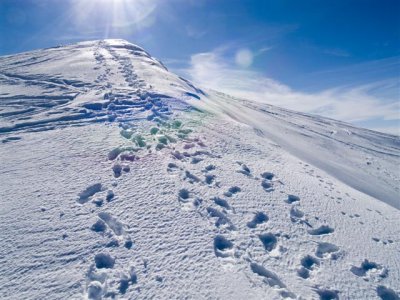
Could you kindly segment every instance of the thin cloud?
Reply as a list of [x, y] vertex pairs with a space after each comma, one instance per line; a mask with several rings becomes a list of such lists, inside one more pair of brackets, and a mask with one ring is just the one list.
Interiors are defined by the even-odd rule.
[[187, 25], [186, 27], [185, 25], [185, 30], [188, 37], [196, 39], [198, 39], [204, 36], [207, 32], [208, 31], [203, 29], [201, 30], [193, 26], [189, 25]]
[[273, 47], [271, 46], [269, 47], [265, 47], [258, 49], [255, 55], [256, 56], [263, 54], [266, 52], [270, 51]]
[[351, 56], [350, 53], [342, 49], [336, 48], [332, 49], [325, 49], [324, 48], [323, 53], [334, 56], [341, 57], [349, 57]]

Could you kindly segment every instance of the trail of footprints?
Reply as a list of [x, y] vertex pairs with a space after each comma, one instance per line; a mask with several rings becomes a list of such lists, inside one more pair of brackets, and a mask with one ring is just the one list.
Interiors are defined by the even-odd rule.
[[[117, 197], [112, 189], [108, 189], [101, 183], [96, 183], [89, 186], [78, 194], [77, 202], [82, 205], [92, 205], [91, 213], [96, 213], [97, 210], [103, 209], [97, 212], [96, 221], [90, 226], [90, 230], [104, 236], [108, 241], [103, 247], [110, 248], [122, 247], [127, 249], [133, 251], [134, 243], [129, 234], [128, 228], [114, 216], [106, 211], [107, 204], [117, 199]], [[94, 256], [92, 264], [86, 276], [87, 280], [85, 292], [86, 296], [90, 299], [100, 299], [103, 297], [115, 297], [117, 293], [124, 294], [128, 290], [130, 286], [137, 284], [137, 275], [132, 266], [121, 275], [118, 275], [113, 272], [106, 271], [113, 269], [117, 258], [111, 256], [109, 252], [105, 251], [101, 251]], [[157, 149], [157, 147], [147, 145], [151, 147], [140, 147], [133, 152], [131, 148], [117, 148], [111, 151], [108, 155], [109, 161], [113, 163], [111, 170], [117, 180], [122, 174], [130, 171], [130, 164], [133, 164], [143, 156], [148, 155], [150, 148]], [[182, 191], [180, 196], [183, 202], [189, 202], [190, 195], [188, 191]], [[122, 129], [121, 134], [126, 139], [126, 129]], [[133, 137], [132, 142], [137, 147], [137, 138]], [[114, 286], [110, 287], [108, 281], [114, 282]], [[155, 136], [154, 129], [151, 136]], [[118, 285], [116, 290], [115, 283], [116, 281]], [[117, 181], [112, 185], [117, 186]], [[140, 141], [144, 143], [144, 138]]]
[[[196, 189], [197, 184], [220, 190], [220, 184], [217, 177], [213, 172], [216, 168], [214, 164], [209, 164], [197, 174], [185, 169], [185, 166], [194, 165], [201, 161], [206, 161], [208, 157], [219, 158], [208, 151], [205, 143], [198, 138], [189, 137], [191, 131], [185, 131], [182, 136], [163, 140], [166, 133], [182, 134], [182, 122], [167, 124], [156, 120], [157, 127], [152, 128], [150, 134], [151, 144], [148, 137], [143, 137], [138, 140], [137, 136], [129, 135], [135, 145], [135, 151], [128, 147], [113, 149], [108, 155], [108, 159], [113, 162], [112, 171], [115, 178], [119, 178], [122, 174], [128, 172], [131, 164], [150, 152], [170, 148], [172, 161], [167, 164], [167, 172], [172, 176], [178, 176], [182, 182], [186, 183], [188, 187], [180, 189], [177, 196], [178, 202], [183, 210], [196, 211], [210, 221], [218, 233], [214, 236], [213, 247], [216, 257], [227, 263], [245, 262], [253, 274], [259, 277], [264, 283], [278, 291], [282, 297], [291, 298], [297, 298], [285, 284], [278, 275], [253, 259], [249, 256], [243, 256], [241, 249], [235, 245], [235, 239], [231, 232], [237, 229], [228, 215], [237, 213], [229, 201], [243, 190], [237, 186], [232, 186], [226, 190], [206, 201], [201, 196]], [[107, 284], [108, 274], [102, 270], [113, 269], [115, 262], [115, 258], [105, 251], [94, 255], [94, 261], [87, 274], [86, 293], [89, 299], [98, 299], [109, 296], [115, 296], [115, 292], [109, 292]], [[111, 238], [105, 247], [124, 247], [129, 250], [133, 247], [133, 242], [128, 233], [125, 226], [116, 217], [104, 211], [97, 212], [97, 221], [91, 225], [90, 230]], [[335, 261], [345, 254], [336, 245], [326, 242], [316, 242], [315, 252], [300, 258], [297, 275], [304, 280], [309, 280], [326, 260]], [[295, 195], [290, 194], [283, 200], [289, 206], [288, 213], [290, 221], [300, 226], [304, 225], [310, 237], [330, 234], [334, 234], [334, 228], [325, 224], [313, 226], [300, 207], [301, 198]], [[96, 207], [102, 207], [117, 197], [112, 190], [105, 187], [99, 182], [89, 186], [78, 195], [77, 202], [86, 206], [90, 201]], [[366, 280], [371, 280], [377, 281], [388, 276], [388, 269], [374, 262], [370, 262], [366, 259], [359, 266], [353, 265], [350, 270], [353, 274]], [[260, 188], [267, 193], [274, 189], [275, 184], [281, 184], [272, 172], [264, 172], [258, 177], [253, 174], [248, 166], [238, 161], [238, 172], [253, 180], [260, 180]], [[278, 242], [282, 236], [271, 232], [264, 232], [257, 235], [260, 245], [270, 257], [279, 257], [281, 250]], [[138, 282], [134, 267], [130, 267], [126, 272], [117, 279], [119, 283], [118, 292], [123, 295], [130, 287]], [[262, 230], [262, 224], [269, 222], [269, 217], [265, 211], [255, 211], [251, 219], [244, 220], [249, 231]], [[314, 290], [321, 299], [339, 299], [340, 291], [314, 285]], [[380, 284], [377, 288], [377, 295], [383, 299], [388, 295], [395, 295], [394, 291]], [[168, 146], [179, 138], [184, 145], [182, 152]], [[126, 131], [131, 130], [126, 128], [121, 131], [122, 136], [126, 138]], [[162, 127], [168, 128], [163, 132]], [[158, 146], [161, 140], [162, 146]]]
[[[233, 232], [238, 229], [229, 216], [237, 213], [230, 201], [243, 191], [240, 186], [232, 186], [209, 199], [203, 199], [197, 187], [206, 186], [215, 191], [219, 191], [221, 183], [215, 174], [216, 166], [208, 163], [201, 171], [195, 173], [189, 169], [210, 158], [221, 158], [209, 151], [205, 142], [198, 137], [191, 137], [192, 130], [178, 120], [171, 120], [172, 113], [165, 101], [169, 97], [140, 91], [145, 86], [134, 73], [130, 62], [108, 48], [110, 53], [120, 64], [123, 75], [129, 86], [137, 89], [130, 92], [113, 90], [105, 94], [106, 104], [93, 104], [89, 109], [106, 109], [110, 121], [120, 121], [121, 137], [131, 142], [131, 146], [120, 146], [111, 150], [108, 154], [108, 160], [112, 163], [111, 172], [116, 179], [129, 172], [136, 162], [153, 152], [169, 149], [172, 161], [167, 164], [167, 173], [178, 178], [187, 186], [178, 191], [177, 200], [182, 210], [197, 212], [214, 226], [216, 232], [212, 244], [215, 256], [225, 263], [234, 263], [245, 262], [255, 277], [276, 290], [285, 298], [296, 298], [278, 275], [253, 259], [250, 253], [245, 255], [241, 245], [235, 245], [235, 238]], [[129, 234], [129, 228], [112, 215], [106, 211], [108, 203], [118, 198], [112, 189], [98, 182], [90, 185], [79, 193], [76, 201], [81, 205], [90, 206], [96, 220], [88, 226], [90, 230], [105, 237], [108, 241], [103, 248], [118, 247], [123, 248], [127, 251], [134, 251], [134, 243]], [[107, 271], [113, 269], [117, 259], [105, 250], [94, 255], [93, 262], [87, 271], [85, 293], [88, 299], [100, 299], [104, 297], [114, 297], [125, 294], [129, 288], [138, 282], [138, 277], [134, 267], [130, 266], [121, 274]], [[300, 259], [297, 274], [302, 280], [309, 280], [325, 260], [338, 260], [344, 254], [336, 245], [325, 242], [316, 242], [315, 253], [306, 255]], [[315, 227], [300, 207], [300, 197], [289, 193], [284, 201], [289, 205], [288, 213], [290, 221], [295, 225], [305, 226], [310, 237], [333, 234], [335, 229], [325, 223]], [[388, 276], [388, 270], [379, 264], [366, 259], [358, 265], [353, 265], [350, 270], [356, 276], [368, 280], [378, 281]], [[244, 162], [237, 162], [237, 171], [249, 179], [259, 181], [260, 189], [267, 193], [273, 191], [276, 185], [283, 184], [269, 171], [256, 176]], [[270, 232], [263, 232], [257, 235], [259, 244], [270, 257], [279, 257], [282, 251], [280, 241], [283, 235]], [[263, 231], [263, 224], [270, 221], [266, 211], [254, 211], [252, 219], [242, 220], [251, 233]], [[147, 133], [141, 133], [131, 121], [133, 116], [141, 115], [155, 124]], [[314, 285], [314, 291], [323, 299], [338, 299], [341, 292]], [[394, 291], [380, 284], [377, 288], [377, 295], [382, 298], [396, 296]], [[105, 64], [106, 73], [98, 78], [98, 82], [107, 82], [109, 70]], [[95, 55], [99, 65], [104, 64], [104, 59], [97, 48]], [[104, 88], [111, 88], [111, 84], [107, 84]], [[118, 186], [116, 181], [112, 187]], [[114, 283], [110, 288], [109, 282]]]
[[[216, 168], [213, 164], [208, 165], [202, 170], [203, 178], [192, 174], [182, 166], [196, 163], [192, 158], [200, 153], [194, 149], [199, 145], [193, 145], [189, 139], [183, 149], [192, 149], [192, 152], [185, 152], [181, 153], [177, 151], [170, 153], [173, 160], [167, 166], [167, 172], [173, 176], [180, 175], [182, 180], [190, 184], [190, 188], [181, 189], [178, 193], [178, 200], [182, 208], [195, 210], [201, 212], [201, 206], [205, 205], [206, 218], [214, 225], [218, 233], [214, 236], [213, 247], [216, 256], [227, 263], [235, 263], [240, 257], [240, 250], [235, 246], [234, 239], [229, 232], [235, 231], [236, 227], [228, 216], [236, 211], [230, 204], [228, 200], [241, 192], [241, 188], [237, 186], [232, 186], [222, 193], [211, 198], [210, 201], [205, 201], [196, 194], [195, 189], [195, 184], [206, 185], [213, 187], [220, 188], [217, 178], [213, 173]], [[286, 287], [276, 274], [257, 263], [252, 261], [247, 261], [252, 272], [259, 276], [263, 277], [265, 283], [272, 287], [277, 287], [282, 295], [286, 297], [295, 297]], [[259, 239], [266, 251], [271, 252], [275, 249], [278, 241], [276, 236], [271, 233], [259, 234]], [[251, 230], [268, 221], [268, 215], [264, 212], [255, 212], [253, 218], [246, 223], [247, 227]], [[267, 193], [272, 190], [275, 183], [272, 173], [266, 172], [261, 175], [261, 186]], [[239, 167], [237, 171], [252, 179], [256, 179], [249, 168], [244, 163], [238, 162]], [[209, 151], [204, 151], [205, 145], [201, 143], [202, 150], [201, 160], [206, 160], [207, 156], [211, 156]]]
[[[289, 290], [276, 273], [248, 257], [242, 257], [235, 244], [234, 238], [230, 235], [230, 231], [235, 231], [236, 227], [229, 218], [229, 214], [236, 213], [234, 209], [230, 204], [228, 199], [241, 192], [241, 188], [234, 185], [220, 195], [213, 196], [209, 201], [203, 201], [195, 191], [194, 184], [209, 185], [214, 182], [218, 182], [216, 176], [211, 174], [216, 167], [210, 164], [203, 171], [204, 179], [192, 174], [180, 165], [193, 165], [192, 154], [186, 152], [182, 153], [176, 151], [171, 153], [173, 161], [168, 164], [167, 171], [170, 175], [180, 175], [181, 180], [190, 184], [191, 189], [181, 189], [178, 194], [178, 200], [184, 210], [188, 209], [200, 211], [200, 206], [205, 205], [206, 217], [211, 220], [218, 232], [214, 237], [213, 246], [216, 257], [228, 263], [234, 263], [240, 259], [248, 263], [251, 271], [260, 277], [264, 283], [274, 288], [285, 298], [296, 298], [296, 295]], [[306, 255], [300, 259], [297, 274], [300, 278], [307, 280], [313, 277], [318, 268], [327, 260], [334, 261], [339, 259], [345, 254], [339, 247], [331, 243], [318, 241], [313, 254]], [[289, 193], [284, 201], [290, 206], [289, 217], [294, 224], [305, 225], [306, 231], [310, 237], [334, 234], [334, 228], [326, 224], [313, 226], [300, 207], [300, 197]], [[350, 270], [353, 274], [366, 280], [373, 278], [377, 281], [388, 276], [388, 270], [382, 266], [366, 259], [360, 266], [353, 266]], [[271, 192], [276, 184], [282, 184], [279, 180], [275, 180], [275, 175], [270, 172], [261, 173], [259, 178], [254, 175], [246, 164], [238, 162], [239, 167], [237, 171], [250, 179], [259, 180], [261, 188], [266, 192]], [[282, 235], [269, 232], [258, 234], [259, 242], [267, 253], [272, 257], [280, 255], [279, 239]], [[268, 215], [262, 211], [255, 211], [252, 219], [247, 221], [246, 226], [252, 231], [269, 221]], [[339, 299], [340, 291], [326, 288], [314, 283], [313, 289], [321, 299]], [[383, 299], [388, 295], [395, 295], [395, 291], [380, 285], [377, 289], [377, 295]], [[192, 143], [184, 149], [190, 149], [195, 148]], [[206, 160], [207, 156], [200, 159]], [[219, 183], [213, 186], [219, 187]]]
[[[91, 212], [96, 215], [94, 223], [93, 222], [89, 229], [103, 236], [108, 241], [102, 246], [105, 248], [124, 247], [128, 250], [133, 247], [133, 242], [128, 232], [127, 227], [114, 216], [104, 210], [98, 211], [100, 209], [107, 206], [108, 203], [116, 199], [113, 191], [105, 187], [99, 182], [89, 186], [78, 194], [77, 202], [82, 205], [91, 205]], [[118, 279], [111, 278], [107, 271], [109, 269], [113, 269], [115, 264], [115, 258], [111, 256], [109, 252], [105, 250], [94, 255], [93, 261], [86, 275], [86, 283], [85, 292], [88, 299], [100, 299], [103, 297], [115, 297], [115, 287], [110, 288], [108, 285], [109, 280], [118, 283], [118, 292], [124, 294], [130, 285], [136, 283], [137, 279], [136, 273], [131, 266], [127, 272], [127, 276], [124, 272]]]
[[[130, 92], [123, 91], [119, 92], [113, 91], [104, 94], [106, 105], [93, 103], [89, 109], [106, 109], [110, 122], [118, 121], [121, 128], [120, 134], [122, 138], [129, 142], [131, 146], [120, 146], [111, 150], [107, 156], [111, 164], [111, 172], [116, 180], [131, 170], [135, 163], [153, 152], [169, 149], [179, 160], [188, 159], [193, 164], [199, 163], [205, 156], [213, 156], [206, 151], [198, 150], [190, 154], [185, 151], [181, 152], [173, 152], [174, 144], [182, 140], [191, 141], [183, 147], [187, 150], [196, 146], [205, 147], [204, 143], [197, 139], [189, 139], [188, 135], [193, 131], [187, 128], [178, 120], [170, 121], [171, 111], [166, 103], [167, 97], [147, 91], [141, 92], [142, 84], [133, 73], [132, 66], [128, 60], [122, 60], [123, 73], [130, 86], [139, 88]], [[134, 251], [134, 243], [129, 234], [128, 228], [114, 216], [106, 211], [108, 203], [119, 199], [112, 188], [119, 186], [117, 180], [109, 189], [99, 182], [92, 184], [79, 193], [76, 201], [81, 205], [90, 206], [91, 213], [95, 215], [96, 220], [89, 226], [90, 230], [108, 239], [103, 248], [124, 248], [128, 251]], [[85, 297], [92, 299], [100, 299], [104, 297], [115, 297], [119, 294], [124, 294], [133, 285], [137, 283], [138, 277], [132, 266], [121, 275], [113, 270], [118, 257], [111, 256], [110, 252], [105, 250], [98, 253], [94, 256], [93, 261], [86, 275]], [[201, 205], [201, 199], [197, 197], [195, 192], [187, 190], [180, 190], [179, 197], [183, 208], [194, 209]], [[213, 175], [206, 175], [204, 180], [186, 170], [181, 175], [183, 180], [193, 183], [215, 184]], [[141, 132], [131, 121], [139, 115], [143, 116], [155, 125], [147, 132]], [[182, 171], [172, 162], [168, 167], [170, 173]], [[121, 61], [116, 52], [112, 53], [117, 61]], [[97, 58], [101, 63], [101, 56], [97, 54]], [[212, 171], [211, 165], [205, 172]], [[147, 263], [143, 263], [146, 270]]]
[[[121, 146], [111, 150], [107, 156], [112, 165], [111, 172], [116, 180], [130, 171], [133, 164], [153, 151], [159, 151], [164, 148], [169, 148], [171, 144], [185, 137], [190, 133], [190, 129], [185, 129], [180, 121], [168, 122], [171, 114], [165, 101], [168, 97], [141, 90], [145, 85], [134, 72], [130, 60], [123, 57], [111, 49], [99, 44], [99, 48], [95, 50], [94, 54], [98, 64], [95, 68], [102, 66], [106, 69], [106, 73], [97, 79], [98, 83], [106, 82], [102, 89], [111, 88], [111, 83], [107, 83], [109, 72], [103, 56], [100, 52], [101, 47], [105, 48], [121, 66], [122, 73], [129, 86], [134, 89], [130, 91], [114, 89], [104, 94], [105, 103], [92, 103], [84, 107], [93, 110], [105, 110], [110, 122], [118, 121], [121, 128], [121, 137], [131, 142], [131, 146]], [[94, 255], [93, 260], [86, 275], [85, 297], [91, 299], [100, 299], [104, 297], [116, 298], [118, 294], [124, 295], [129, 288], [137, 283], [138, 277], [134, 267], [130, 266], [123, 272], [114, 269], [119, 251], [107, 251], [106, 248], [123, 249], [127, 251], [134, 251], [134, 242], [129, 234], [129, 228], [115, 216], [107, 212], [107, 206], [111, 202], [119, 199], [112, 189], [118, 186], [117, 180], [110, 188], [99, 182], [89, 185], [79, 193], [76, 201], [81, 205], [88, 207], [95, 220], [88, 227], [91, 231], [104, 237], [106, 241], [102, 250]], [[147, 134], [139, 134], [134, 124], [129, 122], [139, 116], [143, 116], [149, 121], [155, 124]], [[197, 181], [195, 177], [190, 174], [186, 174], [188, 180]], [[182, 192], [182, 200], [188, 202], [189, 196]], [[113, 252], [114, 257], [109, 253]], [[143, 264], [146, 270], [146, 263]], [[193, 163], [197, 162], [193, 158]]]

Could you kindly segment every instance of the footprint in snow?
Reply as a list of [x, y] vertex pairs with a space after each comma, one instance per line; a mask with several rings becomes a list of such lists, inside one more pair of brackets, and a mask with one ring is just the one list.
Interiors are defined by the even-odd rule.
[[78, 194], [78, 197], [77, 202], [81, 204], [84, 204], [89, 201], [90, 197], [91, 197], [97, 193], [98, 193], [104, 190], [104, 189], [101, 183], [96, 183], [94, 184], [89, 186], [84, 190]]
[[183, 179], [187, 181], [192, 184], [194, 183], [198, 183], [201, 182], [200, 178], [190, 172], [186, 170], [184, 174], [184, 175]]
[[282, 297], [287, 298], [296, 298], [296, 296], [291, 292], [287, 290], [286, 286], [277, 275], [273, 272], [267, 269], [263, 266], [254, 262], [253, 261], [250, 265], [251, 271], [257, 275], [263, 278], [263, 282], [267, 284], [269, 286], [273, 288], [279, 289], [279, 292]]
[[118, 289], [121, 294], [125, 294], [128, 289], [130, 285], [137, 284], [137, 275], [135, 269], [136, 268], [131, 267], [128, 273], [121, 273], [119, 282], [119, 286]]
[[110, 202], [114, 199], [115, 195], [113, 191], [112, 190], [108, 190], [106, 196], [106, 201], [109, 202]]
[[181, 169], [180, 168], [177, 164], [170, 162], [169, 164], [168, 162], [167, 168], [167, 172], [170, 174], [177, 174], [179, 173]]
[[309, 229], [308, 232], [311, 235], [324, 235], [329, 234], [334, 232], [334, 229], [327, 225], [321, 225], [321, 226], [315, 229]]
[[178, 200], [183, 210], [195, 210], [201, 205], [202, 201], [200, 198], [194, 196], [193, 193], [186, 189], [180, 189], [178, 193]]
[[204, 172], [206, 173], [212, 171], [216, 169], [217, 168], [213, 165], [209, 165], [205, 167], [203, 171]]
[[256, 212], [252, 220], [247, 223], [247, 227], [252, 229], [257, 227], [257, 225], [259, 225], [268, 221], [269, 219], [267, 215], [265, 213], [261, 212]]
[[297, 202], [299, 202], [300, 201], [300, 197], [299, 197], [295, 195], [289, 194], [286, 200], [287, 203], [291, 204]]
[[[187, 170], [184, 170], [181, 168], [176, 164], [172, 162], [170, 162], [167, 167], [167, 172], [172, 175], [177, 175], [181, 173], [183, 173], [179, 176], [181, 176], [183, 180], [187, 181], [192, 184], [202, 182], [202, 180], [196, 175]], [[206, 175], [206, 180], [205, 180], [207, 184], [211, 184], [216, 176], [210, 175]]]
[[193, 143], [185, 143], [183, 147], [183, 149], [188, 150], [195, 147], [196, 145]]
[[187, 155], [185, 155], [182, 153], [178, 151], [174, 151], [170, 153], [172, 154], [171, 155], [173, 159], [176, 159], [180, 161], [185, 161], [187, 157], [189, 157], [188, 153]]
[[263, 246], [266, 251], [270, 252], [276, 248], [277, 244], [278, 241], [276, 236], [274, 234], [270, 233], [263, 233], [265, 234], [261, 234], [258, 236]]
[[269, 180], [264, 179], [263, 181], [262, 179], [261, 185], [263, 189], [267, 192], [269, 192], [273, 191], [273, 182]]
[[206, 176], [205, 174], [205, 180], [204, 180], [206, 184], [210, 185], [213, 184], [214, 180], [215, 180], [216, 176], [211, 174], [207, 174]]
[[400, 294], [395, 292], [393, 289], [385, 287], [386, 286], [380, 285], [376, 288], [377, 294], [382, 300], [400, 300]]
[[273, 173], [269, 172], [265, 172], [261, 174], [261, 177], [266, 180], [271, 180], [273, 179], [275, 175]]
[[229, 204], [226, 200], [219, 197], [216, 197], [212, 198], [212, 199], [216, 205], [217, 205], [227, 210], [230, 210], [231, 208]]
[[[86, 275], [87, 279], [87, 284], [86, 291], [87, 299], [101, 299], [109, 297], [111, 293], [115, 297], [116, 292], [107, 292], [109, 275], [107, 270], [113, 268], [115, 263], [115, 259], [111, 257], [108, 253], [100, 253], [95, 256], [95, 262], [91, 266], [89, 270]], [[136, 272], [134, 267], [130, 267], [128, 272], [123, 271], [118, 272], [120, 277], [116, 280], [112, 280], [111, 283], [118, 283], [118, 290], [121, 295], [125, 294], [129, 287], [137, 283], [137, 277]]]
[[320, 300], [339, 300], [339, 291], [335, 290], [325, 289], [326, 288], [315, 287], [314, 290], [319, 296]]
[[218, 228], [223, 228], [229, 230], [236, 230], [236, 228], [231, 221], [226, 215], [226, 214], [212, 207], [207, 207], [207, 213], [210, 218], [216, 218], [215, 222], [215, 226]]
[[375, 277], [381, 278], [379, 279], [386, 278], [388, 275], [388, 270], [380, 265], [374, 262], [373, 262], [366, 259], [361, 263], [360, 267], [354, 266], [351, 267], [350, 271], [355, 275], [362, 278], [367, 281], [372, 277], [377, 276]]
[[113, 165], [112, 169], [113, 171], [114, 176], [115, 178], [119, 178], [122, 174], [122, 167], [121, 165], [117, 163], [118, 164]]
[[320, 264], [319, 260], [316, 258], [310, 255], [307, 255], [301, 259], [301, 266], [298, 270], [297, 272], [298, 276], [304, 279], [306, 279], [310, 277], [310, 271], [311, 271], [317, 268]]
[[103, 252], [95, 255], [94, 259], [96, 268], [99, 269], [100, 269], [107, 268], [105, 269], [113, 268], [115, 263], [115, 260], [109, 253]]
[[290, 212], [290, 217], [292, 222], [298, 222], [300, 219], [301, 221], [304, 216], [304, 213], [296, 206], [292, 206]]
[[378, 243], [382, 243], [384, 245], [392, 244], [395, 242], [391, 239], [389, 239], [385, 241], [385, 240], [380, 239], [376, 237], [372, 237], [372, 240]]
[[236, 171], [249, 177], [253, 175], [251, 175], [251, 170], [249, 169], [247, 165], [241, 162], [236, 162], [240, 165], [240, 169]]
[[300, 210], [298, 206], [294, 205], [293, 205], [290, 210], [290, 218], [291, 222], [295, 223], [304, 224], [308, 226], [308, 227], [312, 227], [311, 225], [305, 217], [305, 216], [304, 212]]
[[214, 251], [216, 256], [222, 258], [224, 258], [233, 257], [234, 253], [234, 248], [233, 250], [234, 245], [233, 243], [223, 236], [222, 235], [218, 235], [214, 237]]
[[337, 246], [333, 244], [326, 242], [318, 242], [318, 245], [316, 250], [315, 255], [320, 258], [329, 258], [335, 260], [338, 258], [339, 258], [339, 254], [340, 248]]
[[97, 221], [91, 226], [91, 230], [95, 232], [105, 232], [107, 230], [107, 226], [105, 222], [103, 220], [99, 219], [97, 219]]
[[121, 240], [124, 244], [125, 248], [129, 249], [132, 248], [133, 244], [132, 240], [126, 232], [122, 223], [117, 220], [117, 219], [107, 212], [99, 212], [97, 221], [91, 226], [91, 230], [95, 232], [102, 233], [106, 232], [107, 228], [109, 228], [114, 236], [115, 239], [110, 242], [107, 246], [118, 246]]
[[233, 186], [229, 188], [227, 192], [226, 192], [223, 194], [227, 197], [232, 197], [233, 195], [238, 193], [241, 192], [241, 188], [237, 186]]
[[272, 181], [274, 177], [274, 174], [270, 172], [265, 172], [261, 174], [260, 173], [262, 180], [261, 185], [263, 189], [267, 192], [269, 192], [273, 191], [273, 188], [274, 182]]
[[97, 269], [95, 265], [96, 264], [92, 264], [89, 269], [86, 275], [87, 281], [86, 292], [88, 300], [89, 299], [93, 299], [95, 300], [102, 299], [105, 293], [107, 284], [107, 273]]
[[197, 164], [202, 161], [204, 160], [204, 159], [196, 157], [193, 157], [190, 162], [192, 164]]
[[251, 270], [256, 274], [265, 278], [265, 282], [271, 287], [286, 288], [286, 286], [279, 278], [276, 274], [268, 270], [264, 267], [263, 266], [256, 263], [251, 263], [250, 266]]
[[89, 299], [98, 300], [102, 299], [104, 293], [103, 291], [105, 288], [103, 284], [101, 282], [97, 281], [92, 281], [88, 284], [87, 289], [87, 298]]

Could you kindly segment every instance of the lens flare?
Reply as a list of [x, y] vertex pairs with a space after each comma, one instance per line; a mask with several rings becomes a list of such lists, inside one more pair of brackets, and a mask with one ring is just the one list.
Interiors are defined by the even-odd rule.
[[253, 54], [250, 50], [246, 49], [241, 49], [236, 53], [235, 60], [236, 64], [240, 66], [241, 67], [249, 67], [253, 62]]

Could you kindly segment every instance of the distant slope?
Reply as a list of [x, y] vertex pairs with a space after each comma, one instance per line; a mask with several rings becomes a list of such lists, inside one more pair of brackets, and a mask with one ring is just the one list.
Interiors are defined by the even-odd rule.
[[274, 141], [284, 149], [296, 156], [322, 169], [343, 182], [400, 210], [400, 137], [392, 135], [355, 127], [346, 123], [322, 117], [292, 111], [270, 105], [239, 99], [217, 92], [210, 91], [210, 97], [201, 102], [192, 102], [195, 106], [220, 115], [228, 117], [236, 121], [252, 127], [256, 133]]

